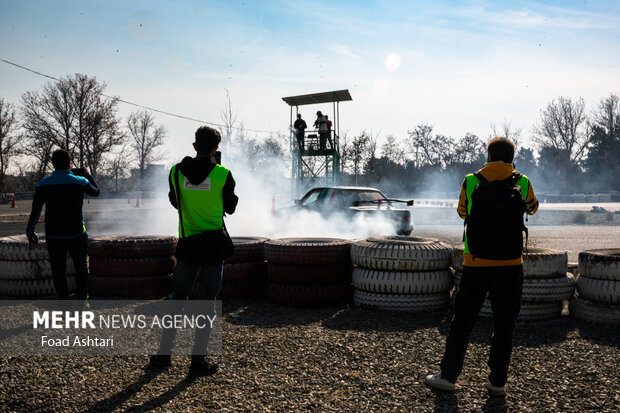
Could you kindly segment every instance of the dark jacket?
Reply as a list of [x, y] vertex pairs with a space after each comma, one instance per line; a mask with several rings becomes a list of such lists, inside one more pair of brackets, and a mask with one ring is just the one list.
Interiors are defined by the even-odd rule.
[[[181, 163], [178, 164], [180, 172], [187, 177], [190, 182], [195, 185], [199, 184], [205, 180], [215, 166], [210, 157], [199, 157], [193, 158], [188, 156], [183, 159]], [[236, 184], [231, 172], [229, 172], [222, 192], [224, 212], [227, 214], [234, 214], [239, 198], [235, 195], [234, 190]], [[169, 201], [175, 209], [178, 209], [176, 195], [173, 183], [174, 176], [170, 173], [169, 178]]]
[[84, 194], [98, 196], [100, 192], [98, 186], [89, 174], [84, 177], [75, 175], [69, 170], [56, 170], [49, 176], [38, 182], [36, 188], [26, 232], [28, 236], [33, 235], [44, 204], [46, 206], [45, 215], [45, 232], [47, 238], [71, 238], [79, 236], [86, 232], [82, 210]]

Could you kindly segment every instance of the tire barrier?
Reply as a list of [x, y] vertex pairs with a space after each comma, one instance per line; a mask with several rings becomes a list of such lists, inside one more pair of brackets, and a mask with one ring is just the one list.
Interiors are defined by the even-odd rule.
[[339, 239], [321, 238], [286, 238], [265, 241], [265, 257], [268, 263], [267, 268], [267, 274], [268, 282], [265, 289], [265, 300], [273, 304], [300, 307], [321, 307], [337, 305], [351, 301], [351, 278], [352, 266], [350, 258], [351, 241]]
[[[528, 252], [523, 254], [523, 264], [524, 278], [550, 278], [563, 277], [568, 270], [568, 256], [567, 252], [553, 250], [545, 248], [529, 247]], [[453, 249], [453, 256], [452, 265], [455, 271], [462, 270], [464, 257], [463, 252], [464, 248], [462, 244]]]
[[[24, 298], [38, 298], [57, 299], [55, 288], [51, 278], [44, 279], [5, 279], [0, 282], [0, 296], [4, 296]], [[67, 284], [69, 292], [74, 292], [76, 287], [75, 275], [67, 276]]]
[[159, 297], [170, 295], [172, 286], [171, 275], [176, 261], [173, 256], [177, 241], [176, 237], [164, 236], [112, 236], [108, 237], [96, 237], [89, 240], [89, 293], [94, 297], [102, 297], [109, 298], [113, 297], [132, 298]]
[[452, 285], [452, 274], [449, 267], [452, 260], [452, 251], [447, 245], [433, 239], [403, 236], [388, 236], [384, 237], [373, 237], [354, 243], [351, 248], [352, 262], [357, 265], [352, 274], [352, 281], [354, 289], [354, 303], [363, 308], [388, 311], [440, 311], [448, 307]]
[[[568, 266], [567, 253], [546, 248], [530, 247], [527, 254], [523, 255], [524, 260], [523, 264], [524, 278], [522, 294], [521, 310], [518, 320], [525, 321], [545, 320], [561, 316], [563, 301], [571, 299], [574, 295], [576, 284], [575, 279], [572, 274], [567, 272]], [[463, 262], [463, 245], [454, 248], [453, 259], [453, 265], [455, 270], [454, 283], [457, 289], [460, 284]], [[487, 300], [481, 311], [481, 316], [491, 316], [491, 309]]]
[[[265, 242], [269, 240], [263, 237], [243, 236], [231, 237], [234, 245], [234, 255], [226, 260], [223, 271], [222, 286], [217, 299], [254, 298], [258, 298], [263, 296], [267, 274], [267, 265], [265, 261]], [[193, 293], [198, 296], [197, 290]]]
[[[39, 244], [31, 245], [25, 235], [0, 237], [0, 296], [16, 298], [57, 298], [53, 283], [51, 267], [44, 236], [39, 237]], [[69, 293], [75, 292], [75, 268], [72, 259], [68, 256], [66, 266], [67, 282]]]
[[339, 239], [325, 238], [284, 238], [272, 240], [265, 242], [265, 257], [269, 263], [291, 264], [302, 265], [333, 264], [345, 264], [350, 263], [350, 257], [351, 241]]
[[107, 236], [89, 239], [88, 252], [89, 257], [94, 258], [139, 258], [162, 257], [168, 257], [173, 256], [177, 242], [177, 238], [172, 236]]
[[241, 236], [239, 237], [231, 237], [234, 245], [234, 255], [225, 260], [225, 264], [240, 263], [244, 263], [264, 261], [265, 260], [264, 253], [264, 243], [269, 239], [262, 237]]
[[221, 299], [244, 298], [257, 298], [262, 297], [267, 276], [267, 265], [264, 259], [260, 261], [248, 262], [237, 262], [230, 264], [225, 264], [223, 271], [222, 286], [217, 298]]
[[599, 249], [597, 250], [591, 250], [580, 252], [578, 259], [580, 272], [592, 278], [608, 280], [620, 281], [620, 249]]
[[438, 311], [445, 310], [448, 306], [450, 297], [448, 292], [425, 294], [386, 294], [363, 291], [355, 289], [354, 292], [354, 301], [357, 306], [376, 310], [393, 311], [424, 312], [422, 311]]
[[42, 260], [48, 260], [49, 258], [44, 236], [40, 237], [40, 243], [33, 245], [28, 242], [26, 235], [17, 235], [15, 236], [9, 236], [0, 238], [0, 260], [7, 261], [19, 261]]
[[[555, 319], [560, 317], [563, 309], [563, 305], [562, 301], [537, 302], [527, 301], [522, 301], [520, 311], [516, 321], [541, 321]], [[480, 317], [492, 317], [493, 315], [490, 302], [487, 298], [484, 302], [480, 312]]]
[[[223, 271], [222, 285], [217, 299], [258, 298], [263, 296], [267, 274], [267, 265], [265, 261], [264, 244], [268, 239], [263, 237], [245, 236], [231, 237], [234, 245], [234, 255], [226, 260]], [[193, 295], [198, 297], [198, 291], [194, 290]]]
[[620, 249], [597, 249], [580, 252], [578, 257], [580, 275], [577, 280], [577, 289], [578, 297], [570, 301], [569, 308], [570, 315], [579, 320], [598, 323], [616, 325], [620, 324]]
[[[543, 279], [524, 279], [522, 294], [522, 301], [540, 302], [561, 301], [568, 300], [573, 297], [576, 285], [575, 279], [571, 273], [566, 273], [565, 277], [559, 277]], [[457, 287], [460, 283], [461, 271], [455, 272], [454, 280]]]
[[445, 269], [450, 266], [452, 256], [451, 249], [444, 244], [434, 239], [404, 236], [385, 236], [383, 237], [372, 237], [365, 240], [356, 242], [351, 248], [351, 258], [353, 263], [363, 268], [394, 271], [428, 271]]
[[588, 300], [578, 296], [572, 298], [569, 303], [569, 310], [571, 317], [581, 321], [595, 323], [599, 324], [616, 325], [620, 326], [620, 305], [614, 305], [604, 304]]

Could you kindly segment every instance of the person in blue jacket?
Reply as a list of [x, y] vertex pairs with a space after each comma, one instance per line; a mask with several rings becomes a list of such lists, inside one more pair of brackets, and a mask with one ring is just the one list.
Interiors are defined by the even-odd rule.
[[64, 150], [57, 150], [52, 155], [52, 164], [55, 170], [51, 175], [41, 180], [37, 183], [31, 211], [26, 231], [29, 242], [34, 244], [38, 243], [38, 237], [34, 231], [39, 220], [43, 205], [46, 205], [45, 216], [45, 228], [46, 244], [49, 254], [54, 286], [59, 299], [69, 299], [69, 295], [66, 276], [66, 259], [68, 251], [74, 262], [76, 277], [77, 300], [87, 300], [87, 287], [88, 269], [86, 260], [87, 252], [87, 236], [82, 209], [84, 194], [98, 196], [100, 192], [99, 187], [86, 168], [82, 168], [71, 170], [71, 156], [69, 152]]

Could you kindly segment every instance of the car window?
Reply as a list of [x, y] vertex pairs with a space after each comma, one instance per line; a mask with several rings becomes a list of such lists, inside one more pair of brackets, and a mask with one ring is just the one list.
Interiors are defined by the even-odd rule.
[[322, 191], [321, 189], [315, 189], [305, 196], [301, 201], [301, 205], [303, 206], [307, 206], [315, 204], [319, 199], [319, 197]]
[[358, 195], [360, 201], [374, 201], [381, 200], [385, 199], [382, 195], [381, 193], [374, 191], [362, 191], [364, 192], [359, 192]]

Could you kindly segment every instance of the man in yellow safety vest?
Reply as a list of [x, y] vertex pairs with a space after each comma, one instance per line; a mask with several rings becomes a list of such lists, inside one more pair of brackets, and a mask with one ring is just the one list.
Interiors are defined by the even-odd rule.
[[[193, 146], [197, 153], [196, 157], [186, 157], [172, 168], [169, 177], [169, 199], [173, 207], [177, 209], [179, 216], [179, 240], [175, 254], [177, 261], [173, 275], [173, 292], [169, 300], [187, 300], [199, 273], [199, 300], [215, 300], [221, 287], [223, 267], [223, 261], [226, 257], [222, 252], [222, 244], [230, 241], [223, 220], [223, 215], [234, 213], [239, 199], [234, 192], [235, 182], [229, 170], [220, 165], [216, 156], [221, 138], [219, 131], [202, 125], [196, 132]], [[193, 376], [203, 376], [213, 374], [218, 368], [217, 364], [208, 362], [206, 358], [210, 330], [204, 329], [196, 332], [189, 374]], [[171, 359], [170, 355], [175, 343], [176, 330], [172, 328], [164, 329], [158, 354], [150, 357], [150, 367], [163, 368], [170, 365]]]

